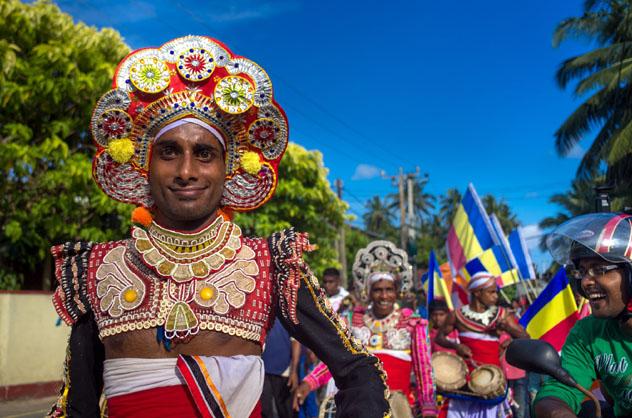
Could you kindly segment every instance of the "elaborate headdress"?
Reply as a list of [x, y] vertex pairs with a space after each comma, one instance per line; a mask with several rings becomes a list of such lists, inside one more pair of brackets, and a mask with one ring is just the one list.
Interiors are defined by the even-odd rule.
[[188, 36], [173, 40], [157, 48], [145, 48], [134, 51], [122, 60], [115, 72], [112, 90], [103, 95], [96, 104], [91, 121], [92, 136], [97, 145], [97, 152], [93, 162], [93, 177], [106, 194], [116, 200], [150, 208], [153, 204], [147, 179], [152, 142], [162, 127], [180, 119], [194, 118], [211, 127], [224, 143], [226, 154], [226, 179], [221, 205], [235, 211], [247, 211], [259, 207], [271, 198], [277, 185], [278, 164], [287, 146], [288, 138], [288, 125], [286, 115], [273, 98], [272, 84], [266, 72], [254, 62], [235, 55], [219, 41], [203, 36]]
[[388, 241], [373, 241], [367, 247], [360, 250], [356, 255], [352, 270], [355, 286], [359, 293], [361, 299], [365, 302], [368, 300], [371, 285], [381, 279], [391, 280], [398, 284], [401, 293], [405, 293], [411, 290], [413, 285], [412, 276], [412, 268], [408, 261], [408, 257], [406, 252], [398, 248], [392, 243]]

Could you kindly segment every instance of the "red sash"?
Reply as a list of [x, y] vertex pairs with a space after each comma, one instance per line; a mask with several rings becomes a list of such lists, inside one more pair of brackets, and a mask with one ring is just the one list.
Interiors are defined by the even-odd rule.
[[410, 385], [411, 384], [410, 377], [412, 369], [412, 361], [403, 360], [385, 353], [375, 353], [376, 358], [377, 357], [382, 361], [384, 369], [387, 375], [387, 385], [391, 391], [401, 391], [408, 397], [411, 390]]
[[[160, 387], [112, 397], [107, 400], [109, 418], [146, 418], [167, 417], [190, 418], [201, 418], [203, 415], [199, 412], [189, 391], [184, 385]], [[260, 404], [258, 403], [249, 418], [261, 418], [261, 411]]]

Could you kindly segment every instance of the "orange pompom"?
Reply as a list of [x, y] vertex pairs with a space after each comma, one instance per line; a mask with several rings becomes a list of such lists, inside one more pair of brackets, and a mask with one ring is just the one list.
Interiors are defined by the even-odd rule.
[[144, 207], [139, 206], [134, 209], [131, 216], [131, 219], [134, 224], [137, 224], [145, 227], [149, 227], [153, 221], [153, 217], [150, 211]]
[[222, 217], [226, 221], [232, 221], [234, 215], [233, 211], [228, 208], [224, 207], [225, 208], [221, 208], [217, 209], [217, 215]]

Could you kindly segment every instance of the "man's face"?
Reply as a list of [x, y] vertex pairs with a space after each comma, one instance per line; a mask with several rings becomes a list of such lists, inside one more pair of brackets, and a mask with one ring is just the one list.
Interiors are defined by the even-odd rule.
[[[594, 277], [587, 273], [581, 280], [581, 286], [587, 296], [591, 306], [593, 315], [600, 318], [614, 318], [625, 308], [630, 292], [623, 279], [623, 269], [616, 269], [606, 272], [605, 274]], [[593, 268], [612, 264], [600, 258], [580, 259], [579, 267], [586, 270]]]
[[389, 280], [381, 279], [373, 284], [371, 287], [370, 296], [373, 306], [372, 308], [375, 315], [380, 318], [389, 315], [394, 309], [397, 293], [394, 282]]
[[336, 295], [339, 291], [340, 279], [337, 275], [325, 275], [323, 278], [323, 286], [326, 292], [329, 297]]
[[497, 286], [493, 285], [479, 290], [474, 291], [473, 293], [477, 300], [487, 308], [497, 305], [498, 301], [498, 293]]
[[166, 132], [153, 144], [149, 170], [149, 179], [150, 191], [155, 203], [154, 212], [156, 221], [166, 227], [177, 229], [190, 229], [199, 227], [213, 217], [222, 197], [225, 175], [224, 151], [218, 139], [207, 130], [195, 124], [186, 123]]
[[437, 310], [433, 310], [430, 314], [430, 317], [432, 324], [434, 328], [439, 328], [443, 327], [446, 321], [448, 314], [448, 312], [442, 309], [435, 309]]

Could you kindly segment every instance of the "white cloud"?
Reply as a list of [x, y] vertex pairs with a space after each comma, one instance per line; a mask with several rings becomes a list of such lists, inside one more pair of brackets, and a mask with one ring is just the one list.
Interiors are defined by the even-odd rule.
[[359, 164], [356, 168], [352, 180], [365, 180], [374, 178], [379, 177], [382, 170], [375, 166], [367, 164]]
[[577, 159], [581, 159], [584, 155], [585, 151], [582, 146], [576, 143], [569, 151], [566, 155], [567, 158]]
[[[540, 228], [538, 224], [529, 224], [521, 228], [522, 235], [527, 243], [528, 246], [531, 247], [530, 241], [539, 239], [544, 233]], [[537, 241], [536, 244], [537, 246]]]

